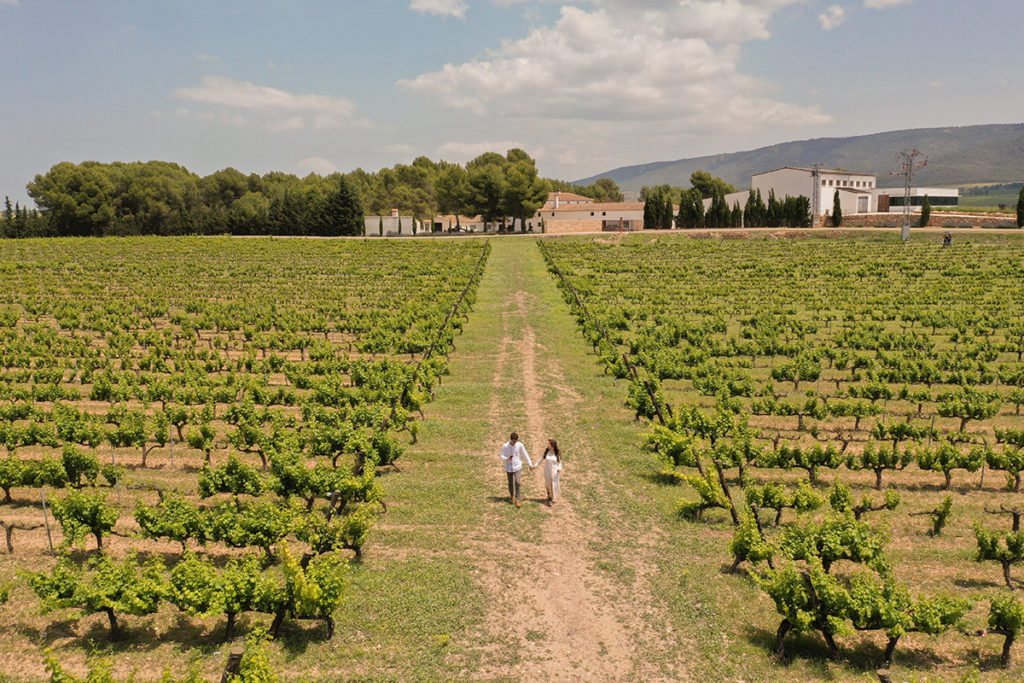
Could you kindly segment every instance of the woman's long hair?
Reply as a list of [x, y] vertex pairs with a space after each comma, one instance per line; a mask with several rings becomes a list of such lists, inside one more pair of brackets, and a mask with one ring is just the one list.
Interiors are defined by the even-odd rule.
[[550, 438], [548, 448], [546, 449], [545, 454], [549, 451], [551, 451], [555, 454], [558, 461], [561, 460], [559, 447], [556, 440]]

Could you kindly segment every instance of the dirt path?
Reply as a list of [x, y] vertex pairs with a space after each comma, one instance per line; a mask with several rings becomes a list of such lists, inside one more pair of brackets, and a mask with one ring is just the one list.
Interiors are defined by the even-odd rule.
[[[494, 653], [503, 653], [481, 672], [487, 678], [511, 677], [532, 680], [653, 680], [664, 676], [645, 660], [650, 648], [637, 646], [654, 638], [647, 615], [656, 607], [643, 589], [626, 590], [597, 567], [599, 559], [590, 542], [614, 531], [601, 527], [587, 507], [606, 498], [601, 492], [604, 486], [591, 445], [580, 443], [569, 445], [563, 484], [564, 496], [552, 508], [546, 508], [542, 469], [523, 471], [523, 509], [516, 510], [508, 500], [505, 474], [496, 453], [511, 429], [517, 430], [535, 462], [550, 437], [573, 431], [584, 397], [574, 389], [553, 349], [542, 346], [544, 312], [552, 306], [540, 300], [520, 267], [501, 280], [501, 339], [497, 341], [488, 418], [494, 438], [479, 453], [488, 488], [493, 492], [482, 532], [475, 540], [473, 550], [481, 559], [481, 579], [490, 599], [486, 622]], [[628, 570], [642, 577], [646, 570], [641, 552], [636, 554]], [[501, 263], [501, 253], [492, 255], [492, 268]]]

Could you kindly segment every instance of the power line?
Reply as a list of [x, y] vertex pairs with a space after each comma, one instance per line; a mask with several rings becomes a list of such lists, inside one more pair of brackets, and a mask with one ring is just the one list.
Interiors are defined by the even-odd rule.
[[910, 234], [910, 202], [912, 179], [915, 172], [927, 165], [927, 156], [920, 163], [916, 160], [923, 155], [917, 148], [905, 149], [897, 155], [897, 159], [901, 164], [901, 170], [889, 174], [896, 176], [903, 176], [905, 189], [903, 209], [903, 218], [901, 236], [903, 241], [909, 240]]
[[819, 215], [821, 214], [820, 199], [821, 190], [820, 185], [821, 170], [824, 164], [818, 163], [811, 164], [812, 176], [812, 184], [813, 186], [810, 198], [811, 200], [811, 228], [815, 227], [815, 222], [819, 220]]

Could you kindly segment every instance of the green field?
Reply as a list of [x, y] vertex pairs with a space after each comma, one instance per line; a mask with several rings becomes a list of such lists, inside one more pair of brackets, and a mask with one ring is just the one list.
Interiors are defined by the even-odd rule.
[[1019, 190], [1007, 190], [1003, 191], [995, 191], [985, 194], [974, 195], [961, 193], [959, 200], [959, 206], [967, 208], [988, 208], [999, 209], [1001, 205], [1004, 210], [1010, 213], [1014, 213], [1019, 196]]
[[[777, 566], [813, 571], [820, 556], [794, 558], [781, 539], [807, 525], [845, 517], [832, 511], [833, 481], [881, 507], [875, 472], [857, 465], [861, 453], [894, 445], [907, 464], [882, 471], [883, 486], [899, 494], [898, 506], [863, 514], [863, 535], [881, 534], [887, 577], [915, 600], [944, 596], [971, 602], [959, 623], [939, 635], [914, 632], [914, 615], [890, 600], [887, 626], [907, 624], [891, 664], [899, 680], [1013, 680], [1022, 674], [1019, 652], [1008, 670], [999, 666], [1001, 635], [965, 636], [986, 626], [990, 602], [1008, 593], [998, 561], [976, 562], [975, 526], [1010, 532], [1010, 517], [985, 511], [1022, 505], [1008, 486], [1024, 394], [1021, 238], [971, 234], [944, 250], [937, 237], [918, 235], [909, 245], [870, 231], [853, 237], [701, 239], [672, 235], [401, 241], [228, 239], [34, 240], [1, 242], [0, 436], [12, 502], [0, 504], [0, 522], [16, 525], [10, 553], [0, 554], [0, 587], [9, 586], [0, 639], [1, 680], [45, 680], [47, 652], [78, 677], [92, 660], [107, 658], [117, 679], [157, 680], [165, 670], [217, 681], [229, 648], [283, 614], [278, 636], [262, 648], [281, 680], [871, 680], [884, 659], [885, 627], [838, 634], [835, 660], [814, 628], [786, 638], [786, 658], [771, 655], [781, 615], [751, 575], [769, 576], [764, 562], [745, 562], [731, 573], [733, 528], [728, 507], [712, 506], [693, 520], [695, 457], [712, 475], [717, 462], [740, 515], [748, 515], [743, 488], [776, 484], [822, 498], [813, 510], [760, 513]], [[53, 542], [72, 571], [100, 555], [159, 563], [155, 605], [113, 599], [123, 637], [111, 641], [107, 615], [85, 593], [42, 601], [29, 576], [54, 568], [39, 498], [59, 504], [73, 495], [76, 470], [85, 495], [102, 495], [117, 518], [100, 551], [92, 534], [63, 551], [64, 534], [50, 513]], [[497, 450], [515, 429], [535, 458], [549, 438], [557, 438], [564, 456], [563, 499], [547, 508], [541, 473], [526, 471], [523, 508], [510, 505]], [[240, 610], [229, 643], [223, 602], [200, 609], [174, 568], [194, 566], [210, 586], [248, 555], [262, 589]], [[191, 532], [139, 521], [140, 507], [163, 521], [180, 521], [182, 509], [199, 521]], [[927, 514], [951, 495], [954, 508], [941, 535], [932, 536]], [[840, 558], [830, 574], [841, 588], [855, 572], [883, 573]], [[160, 511], [159, 498], [183, 501], [176, 513]], [[307, 551], [313, 571], [293, 568]], [[140, 568], [132, 590], [149, 585]]]

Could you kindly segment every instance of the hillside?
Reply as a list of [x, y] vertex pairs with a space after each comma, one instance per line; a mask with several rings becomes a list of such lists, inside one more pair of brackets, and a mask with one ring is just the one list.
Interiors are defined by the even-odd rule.
[[646, 185], [667, 184], [689, 186], [689, 175], [696, 170], [706, 170], [740, 188], [748, 188], [752, 174], [786, 166], [808, 166], [817, 162], [829, 167], [877, 174], [880, 186], [899, 184], [887, 174], [897, 169], [896, 155], [905, 148], [917, 148], [928, 156], [928, 165], [914, 178], [917, 185], [958, 186], [974, 183], [1014, 182], [1024, 179], [1024, 124], [997, 124], [944, 128], [913, 129], [842, 138], [821, 138], [783, 143], [748, 151], [623, 167], [577, 181], [581, 184], [589, 184], [601, 177], [613, 178], [623, 190], [637, 190]]

